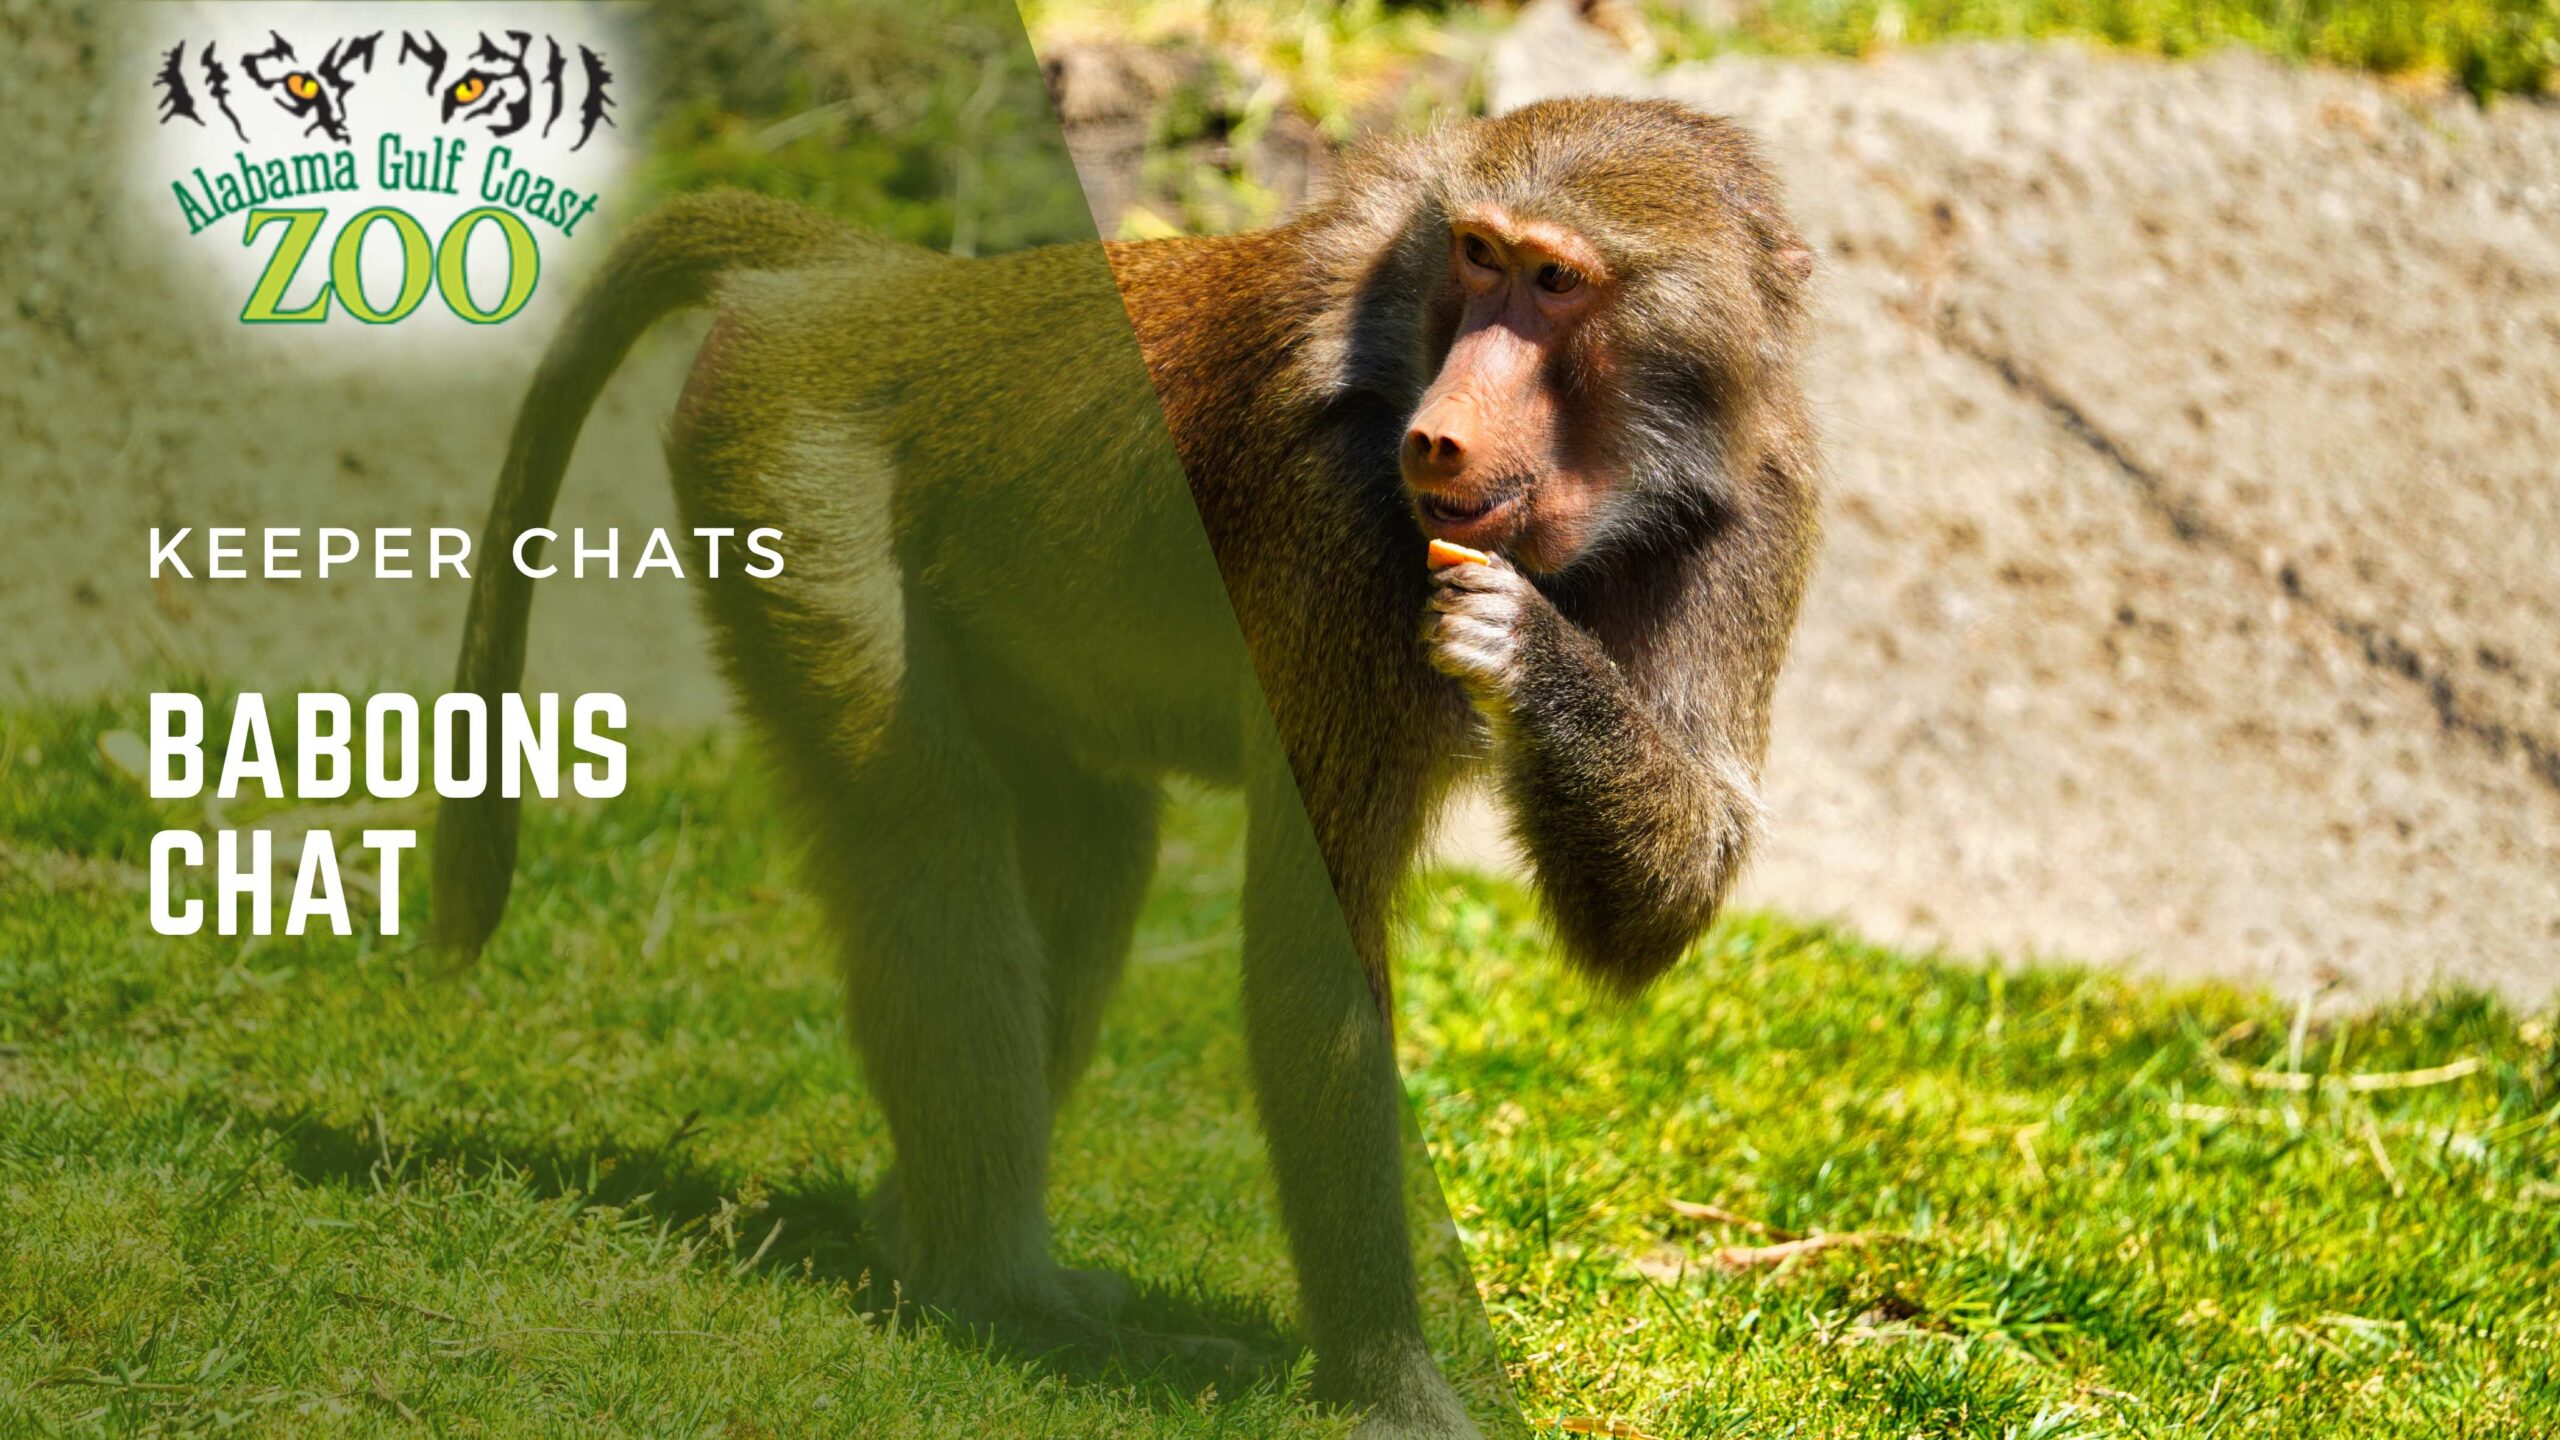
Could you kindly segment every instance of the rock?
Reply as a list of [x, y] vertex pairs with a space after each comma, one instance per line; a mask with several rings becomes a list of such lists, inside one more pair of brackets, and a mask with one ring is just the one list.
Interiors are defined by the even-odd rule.
[[1497, 114], [1545, 99], [1584, 95], [1634, 94], [1645, 82], [1640, 65], [1617, 40], [1586, 21], [1574, 0], [1534, 0], [1489, 54], [1485, 69], [1488, 107]]

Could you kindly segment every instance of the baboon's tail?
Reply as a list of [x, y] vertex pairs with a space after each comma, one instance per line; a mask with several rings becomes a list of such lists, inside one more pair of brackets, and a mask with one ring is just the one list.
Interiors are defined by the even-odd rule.
[[436, 829], [430, 943], [460, 957], [474, 956], [493, 932], [507, 904], [517, 843], [518, 801], [500, 794], [497, 708], [522, 680], [533, 583], [515, 567], [510, 551], [522, 530], [547, 524], [578, 433], [600, 390], [642, 333], [666, 314], [704, 302], [716, 279], [731, 271], [796, 268], [836, 256], [849, 256], [883, 243], [801, 207], [740, 192], [714, 192], [675, 201], [641, 222], [619, 243], [552, 342], [519, 410], [480, 549], [454, 688], [481, 696], [491, 712], [482, 759], [487, 785], [476, 798], [444, 800]]

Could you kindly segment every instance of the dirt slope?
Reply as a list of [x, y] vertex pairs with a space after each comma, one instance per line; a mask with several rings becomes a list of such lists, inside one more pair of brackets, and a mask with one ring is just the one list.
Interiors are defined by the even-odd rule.
[[1553, 11], [1533, 16], [1492, 60], [1497, 105], [1581, 91], [1662, 92], [1738, 117], [1764, 137], [1825, 264], [1812, 379], [1834, 454], [1827, 552], [1784, 694], [1769, 787], [1777, 826], [1749, 884], [1755, 902], [1843, 918], [1876, 938], [1983, 950], [2059, 953], [2372, 997], [2443, 978], [2545, 999], [2560, 985], [2560, 111], [2400, 98], [2377, 82], [2233, 54], [2183, 66], [2055, 49], [1956, 48], [1859, 63], [1730, 59], [1645, 78]]

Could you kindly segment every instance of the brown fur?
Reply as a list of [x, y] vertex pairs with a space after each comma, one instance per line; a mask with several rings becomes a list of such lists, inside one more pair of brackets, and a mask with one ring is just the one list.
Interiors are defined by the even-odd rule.
[[[1744, 136], [1676, 105], [1555, 103], [1378, 149], [1350, 165], [1334, 198], [1263, 233], [952, 261], [831, 231], [790, 208], [732, 195], [678, 202], [626, 241], [528, 396], [491, 521], [492, 550], [547, 514], [578, 418], [630, 339], [658, 312], [710, 296], [721, 310], [678, 412], [668, 453], [689, 523], [785, 529], [786, 573], [704, 587], [743, 710], [769, 740], [844, 947], [852, 1025], [899, 1154], [880, 1220], [897, 1232], [910, 1292], [959, 1312], [1075, 1338], [1101, 1336], [1099, 1289], [1050, 1261], [1042, 1202], [1049, 1117], [1084, 1063], [1152, 865], [1158, 777], [1183, 772], [1247, 790], [1245, 1013], [1257, 1091], [1326, 1395], [1369, 1409], [1364, 1436], [1474, 1433], [1422, 1341], [1402, 1205], [1397, 1088], [1385, 1015], [1388, 910], [1435, 804], [1473, 758], [1490, 752], [1566, 956], [1610, 985], [1633, 990], [1672, 962], [1716, 913], [1753, 834], [1769, 701], [1813, 548], [1814, 443], [1793, 375], [1807, 260]], [[1428, 574], [1398, 444], [1451, 339], [1450, 218], [1493, 205], [1605, 254], [1613, 291], [1550, 360], [1551, 397], [1597, 481], [1543, 497], [1534, 575], [1504, 563]], [[436, 936], [474, 950], [497, 923], [515, 845], [509, 801], [451, 803], [437, 835]], [[494, 695], [519, 683], [528, 587], [492, 567], [476, 592], [460, 687]], [[1465, 661], [1467, 636], [1498, 638], [1501, 663]]]

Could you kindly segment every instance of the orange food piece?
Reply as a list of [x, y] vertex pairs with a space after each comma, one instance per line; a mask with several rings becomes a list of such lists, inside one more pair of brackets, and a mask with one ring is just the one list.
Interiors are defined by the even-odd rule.
[[1440, 569], [1461, 564], [1491, 564], [1492, 557], [1484, 552], [1438, 539], [1430, 539], [1427, 546], [1427, 563], [1430, 569]]

